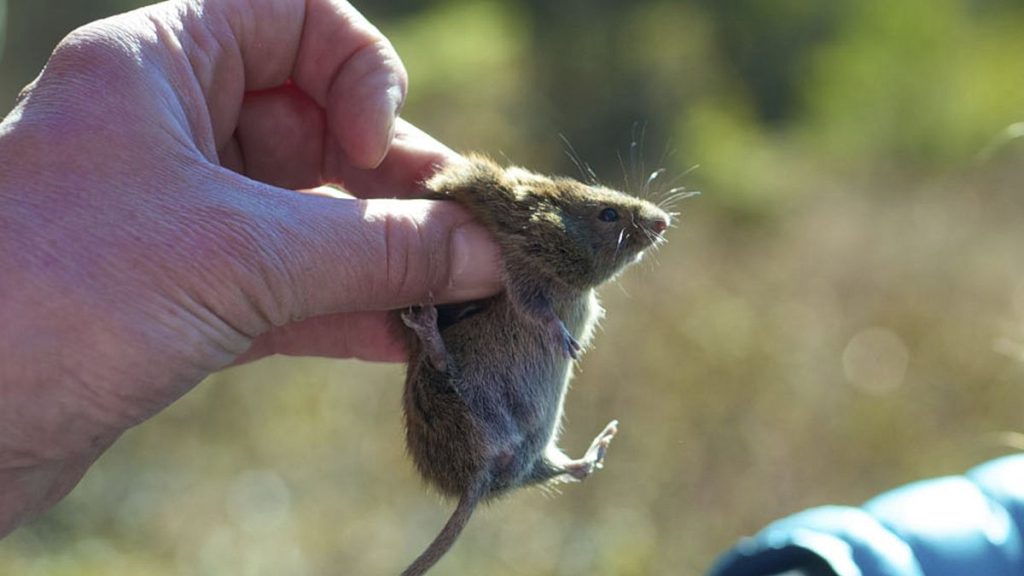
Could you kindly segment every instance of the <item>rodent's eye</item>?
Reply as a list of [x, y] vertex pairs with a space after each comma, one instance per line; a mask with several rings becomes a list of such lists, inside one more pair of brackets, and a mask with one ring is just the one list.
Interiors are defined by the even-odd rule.
[[610, 207], [606, 207], [601, 211], [599, 215], [599, 219], [605, 222], [613, 222], [618, 221], [619, 217], [618, 213], [615, 209]]

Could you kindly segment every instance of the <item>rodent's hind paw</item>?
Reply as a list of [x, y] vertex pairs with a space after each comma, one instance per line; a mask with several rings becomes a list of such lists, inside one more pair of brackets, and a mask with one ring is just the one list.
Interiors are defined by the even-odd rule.
[[438, 328], [438, 311], [431, 303], [418, 307], [411, 308], [401, 313], [401, 319], [406, 326], [413, 330], [420, 342], [429, 362], [437, 370], [444, 373], [447, 369], [447, 353], [445, 345]]
[[405, 325], [419, 332], [419, 329], [428, 328], [432, 326], [436, 327], [438, 314], [436, 307], [431, 304], [410, 307], [401, 312], [401, 317]]
[[618, 431], [618, 422], [613, 419], [594, 440], [583, 457], [566, 465], [565, 470], [568, 474], [577, 480], [583, 480], [596, 470], [602, 468], [605, 455], [612, 439]]
[[586, 454], [583, 459], [593, 459], [597, 468], [603, 467], [603, 460], [611, 441], [618, 431], [618, 421], [613, 419], [593, 441]]

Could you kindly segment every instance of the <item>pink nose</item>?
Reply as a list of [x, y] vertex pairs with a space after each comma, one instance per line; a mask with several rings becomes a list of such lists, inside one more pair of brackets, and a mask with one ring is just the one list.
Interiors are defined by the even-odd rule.
[[667, 222], [662, 219], [656, 219], [652, 221], [651, 226], [655, 233], [660, 234], [667, 228]]

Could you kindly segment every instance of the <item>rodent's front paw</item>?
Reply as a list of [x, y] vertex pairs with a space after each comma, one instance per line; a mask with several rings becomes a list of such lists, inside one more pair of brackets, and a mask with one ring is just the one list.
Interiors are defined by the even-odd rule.
[[552, 336], [562, 351], [565, 358], [578, 359], [580, 353], [582, 349], [580, 344], [573, 336], [562, 321], [556, 317], [552, 319], [549, 325]]

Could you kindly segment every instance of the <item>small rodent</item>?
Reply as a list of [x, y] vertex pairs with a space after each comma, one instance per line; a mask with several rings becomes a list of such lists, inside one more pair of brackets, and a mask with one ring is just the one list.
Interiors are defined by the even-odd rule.
[[408, 451], [422, 476], [444, 494], [460, 499], [452, 516], [431, 545], [403, 572], [403, 576], [422, 575], [450, 549], [478, 503], [521, 486], [548, 482], [582, 480], [601, 467], [606, 448], [618, 429], [613, 420], [594, 440], [582, 459], [571, 459], [556, 446], [566, 388], [572, 373], [572, 361], [589, 344], [595, 324], [603, 313], [593, 290], [639, 259], [645, 249], [662, 241], [671, 217], [652, 203], [603, 187], [586, 185], [573, 179], [545, 177], [517, 167], [503, 168], [484, 157], [470, 156], [467, 162], [449, 166], [426, 182], [433, 197], [452, 199], [467, 208], [493, 235], [503, 255], [505, 291], [494, 298], [467, 304], [435, 306], [428, 304], [401, 313], [402, 322], [409, 327], [411, 352], [403, 400]]

